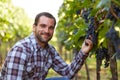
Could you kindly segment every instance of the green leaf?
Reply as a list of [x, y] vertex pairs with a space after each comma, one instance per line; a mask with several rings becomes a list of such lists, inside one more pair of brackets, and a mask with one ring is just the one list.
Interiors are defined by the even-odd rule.
[[110, 7], [111, 3], [111, 0], [101, 0], [99, 4], [98, 3], [97, 8], [102, 8], [106, 11], [108, 11]]

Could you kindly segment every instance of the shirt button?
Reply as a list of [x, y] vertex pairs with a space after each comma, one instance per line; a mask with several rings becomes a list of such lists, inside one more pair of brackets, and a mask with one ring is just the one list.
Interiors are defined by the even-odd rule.
[[29, 72], [33, 69], [31, 67], [27, 67], [27, 71]]

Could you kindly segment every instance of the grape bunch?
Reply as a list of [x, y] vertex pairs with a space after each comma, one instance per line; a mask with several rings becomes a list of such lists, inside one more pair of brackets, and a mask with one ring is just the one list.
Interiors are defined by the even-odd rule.
[[105, 59], [105, 60], [104, 64], [105, 68], [109, 66], [109, 62], [110, 56], [108, 54], [108, 49], [104, 47], [101, 47], [97, 49], [96, 52], [96, 58], [97, 60], [101, 60], [101, 61]]
[[92, 41], [94, 45], [96, 44], [97, 40], [97, 33], [95, 31], [95, 21], [94, 17], [90, 16], [90, 11], [91, 13], [92, 8], [88, 9], [84, 9], [82, 13], [82, 17], [85, 21], [86, 24], [88, 24], [88, 29], [86, 33], [88, 33], [86, 35], [86, 39], [90, 39], [91, 41], [90, 36], [92, 37]]
[[[118, 19], [119, 17], [120, 19], [120, 7], [116, 6], [118, 5], [112, 4], [111, 3], [111, 7], [114, 13], [114, 15], [110, 12], [112, 11], [109, 11], [106, 17], [107, 18], [111, 20], [115, 20], [117, 16]], [[116, 16], [115, 16], [115, 15], [116, 15]]]
[[82, 17], [85, 21], [85, 23], [89, 23], [89, 16], [91, 9], [85, 10], [85, 8], [82, 12]]
[[120, 59], [120, 43], [119, 32], [117, 32], [114, 28], [114, 24], [106, 34], [106, 36], [109, 40], [110, 39], [114, 46], [116, 52], [115, 56], [116, 54], [116, 58]]
[[116, 15], [120, 18], [120, 7], [116, 6], [118, 5], [112, 4], [113, 9]]
[[92, 37], [92, 41], [94, 45], [96, 44], [97, 40], [97, 33], [95, 31], [95, 26], [94, 21], [95, 23], [94, 18], [95, 17], [91, 17], [90, 20], [90, 24], [88, 26], [88, 30], [86, 35], [86, 39], [90, 39], [90, 35]]
[[109, 50], [104, 47], [101, 47], [97, 49], [96, 52], [96, 58], [99, 60], [103, 60], [106, 56], [108, 51]]
[[118, 39], [119, 39], [119, 35], [117, 34], [119, 34], [114, 28], [114, 24], [113, 24], [108, 32], [106, 33], [106, 37], [110, 39], [110, 40], [114, 42]]

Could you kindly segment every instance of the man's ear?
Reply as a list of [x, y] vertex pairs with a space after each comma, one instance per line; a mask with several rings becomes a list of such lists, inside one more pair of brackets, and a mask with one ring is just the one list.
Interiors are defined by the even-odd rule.
[[33, 28], [32, 29], [34, 33], [36, 27], [33, 23]]

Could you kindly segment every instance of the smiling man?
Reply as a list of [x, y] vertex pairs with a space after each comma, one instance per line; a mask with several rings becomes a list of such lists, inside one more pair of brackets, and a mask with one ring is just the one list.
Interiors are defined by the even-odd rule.
[[[56, 24], [56, 22], [55, 19], [51, 17], [51, 18], [49, 16], [47, 17], [46, 16], [42, 16], [39, 18], [40, 15], [37, 16], [34, 25], [33, 25], [33, 32], [34, 32], [34, 34], [36, 37], [35, 37], [37, 41], [41, 45], [41, 47], [43, 47], [44, 48], [46, 46], [46, 44], [48, 44], [48, 41], [51, 40], [52, 37], [54, 32], [55, 24]], [[39, 18], [39, 19], [38, 18]]]
[[[33, 26], [33, 32], [27, 37], [19, 41], [12, 47], [7, 56], [1, 72], [1, 76], [0, 78], [3, 80], [45, 80], [46, 77], [49, 70], [51, 68], [61, 75], [64, 77], [62, 77], [47, 79], [46, 80], [68, 80], [73, 78], [76, 73], [80, 70], [89, 52], [92, 48], [93, 45], [91, 40], [87, 39], [86, 38], [77, 56], [75, 56], [73, 60], [69, 66], [62, 58], [61, 58], [56, 50], [52, 45], [48, 44], [48, 43], [51, 39], [53, 35], [56, 23], [56, 21], [55, 19], [50, 13], [46, 12], [41, 12], [43, 13], [39, 13], [36, 17]], [[84, 44], [87, 43], [87, 45]]]

